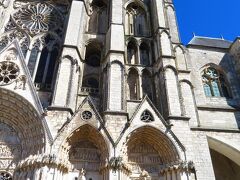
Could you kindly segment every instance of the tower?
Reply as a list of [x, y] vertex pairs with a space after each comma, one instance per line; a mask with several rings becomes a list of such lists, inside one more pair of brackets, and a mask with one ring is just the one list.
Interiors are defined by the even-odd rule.
[[[233, 171], [238, 171], [240, 163], [239, 154], [239, 112], [238, 61], [239, 41], [231, 42], [225, 40], [202, 37], [194, 37], [188, 45], [184, 46], [180, 40], [173, 0], [56, 0], [23, 1], [19, 0], [0, 0], [0, 170], [0, 175], [6, 179], [33, 180], [65, 180], [69, 179], [106, 180], [185, 180], [206, 179], [213, 180], [223, 176], [231, 178], [238, 178], [239, 174], [231, 175]], [[216, 165], [221, 158], [233, 167], [232, 172], [228, 166], [224, 172]], [[220, 144], [222, 149], [217, 149]]]

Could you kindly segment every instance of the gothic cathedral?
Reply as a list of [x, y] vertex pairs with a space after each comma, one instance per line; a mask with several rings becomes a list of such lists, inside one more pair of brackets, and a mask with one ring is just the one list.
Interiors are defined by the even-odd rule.
[[240, 180], [240, 37], [233, 42], [222, 39], [196, 36], [186, 46], [181, 43], [176, 17], [175, 7], [172, 0], [0, 0], [0, 180]]

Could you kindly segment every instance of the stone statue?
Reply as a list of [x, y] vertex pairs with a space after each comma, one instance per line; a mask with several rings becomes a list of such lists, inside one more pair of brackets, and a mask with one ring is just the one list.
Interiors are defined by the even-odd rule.
[[0, 6], [4, 7], [2, 8], [7, 8], [9, 6], [10, 0], [0, 0]]
[[0, 24], [0, 26], [2, 22], [1, 21], [2, 20], [4, 19], [4, 13], [5, 9], [9, 6], [10, 2], [10, 0], [0, 0]]
[[83, 168], [79, 171], [79, 175], [78, 180], [86, 180], [86, 177], [85, 176], [86, 172]]
[[148, 180], [149, 178], [150, 177], [148, 172], [144, 169], [141, 171], [140, 178], [140, 180]]

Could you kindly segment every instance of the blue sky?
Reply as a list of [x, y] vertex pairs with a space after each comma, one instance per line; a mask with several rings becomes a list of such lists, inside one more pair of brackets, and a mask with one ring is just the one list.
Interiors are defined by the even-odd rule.
[[225, 39], [233, 41], [237, 36], [240, 36], [240, 0], [174, 0], [175, 7], [176, 9], [179, 28], [182, 41], [185, 44], [187, 44], [193, 36], [193, 32], [199, 36], [203, 36], [221, 38], [221, 34]]

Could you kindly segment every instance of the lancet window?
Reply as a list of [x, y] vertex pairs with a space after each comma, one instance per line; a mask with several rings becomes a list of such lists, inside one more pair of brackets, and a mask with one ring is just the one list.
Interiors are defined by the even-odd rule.
[[202, 73], [202, 78], [205, 95], [208, 97], [225, 97], [229, 98], [230, 96], [230, 94], [229, 87], [225, 78], [224, 74], [219, 71], [216, 69], [212, 67], [207, 67], [209, 68], [204, 69]]
[[131, 41], [128, 43], [127, 50], [127, 63], [130, 64], [137, 64], [137, 47], [135, 43]]
[[142, 43], [140, 46], [140, 64], [142, 65], [146, 65], [146, 66], [150, 64], [149, 55], [149, 49], [147, 45], [148, 44]]
[[100, 82], [99, 84], [100, 77], [100, 73], [101, 55], [101, 46], [99, 42], [97, 41], [91, 41], [86, 47], [85, 60], [83, 76], [82, 89], [82, 91], [89, 93], [91, 95], [97, 95], [99, 91]]
[[135, 69], [131, 69], [129, 72], [127, 80], [128, 86], [128, 99], [131, 100], [138, 100], [139, 98], [139, 78], [138, 73]]
[[145, 9], [141, 6], [135, 3], [130, 3], [127, 7], [126, 11], [125, 20], [125, 30], [127, 35], [142, 36], [147, 36], [149, 33], [148, 19], [148, 15]]
[[93, 33], [99, 33], [101, 34], [106, 33], [108, 26], [108, 7], [107, 3], [101, 0], [93, 0], [91, 4], [91, 14], [89, 19], [88, 28], [88, 32]]
[[21, 1], [17, 0], [14, 4], [15, 11], [11, 15], [9, 21], [5, 27], [3, 36], [0, 39], [0, 44], [1, 48], [5, 47], [15, 39], [19, 42], [19, 44], [33, 80], [39, 89], [48, 89], [52, 88], [53, 83], [52, 81], [56, 67], [56, 62], [59, 55], [59, 50], [63, 42], [64, 32], [64, 25], [69, 6], [69, 4], [65, 2], [57, 2], [53, 4], [38, 1], [30, 2]]
[[142, 77], [142, 88], [143, 96], [147, 95], [152, 101], [152, 86], [153, 82], [152, 81], [150, 72], [147, 70], [143, 70]]

